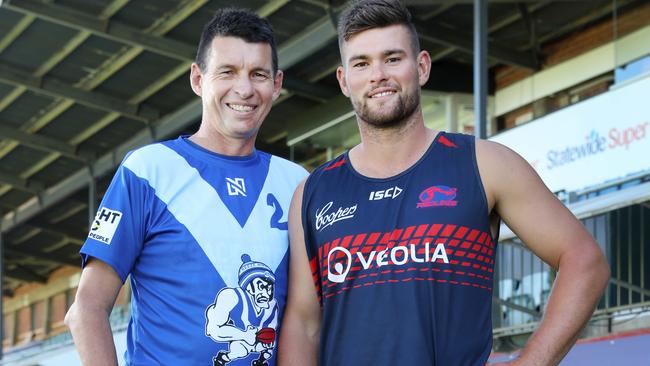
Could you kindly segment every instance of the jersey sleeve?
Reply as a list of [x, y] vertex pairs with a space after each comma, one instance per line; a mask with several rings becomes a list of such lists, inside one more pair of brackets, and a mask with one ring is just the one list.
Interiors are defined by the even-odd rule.
[[91, 223], [88, 236], [80, 251], [83, 268], [91, 257], [98, 259], [106, 263], [112, 267], [124, 283], [142, 249], [146, 231], [148, 191], [148, 184], [137, 176], [122, 164], [117, 171], [100, 205], [93, 222]]

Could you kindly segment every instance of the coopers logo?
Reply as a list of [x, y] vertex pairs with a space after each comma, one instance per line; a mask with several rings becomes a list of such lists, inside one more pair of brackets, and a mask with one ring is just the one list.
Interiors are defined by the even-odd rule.
[[[414, 263], [435, 262], [440, 260], [444, 263], [448, 264], [449, 260], [443, 243], [438, 243], [431, 247], [429, 242], [424, 244], [425, 248], [424, 253], [418, 257], [416, 246], [412, 243], [409, 247], [405, 246], [397, 246], [392, 248], [379, 251], [371, 251], [367, 254], [360, 251], [354, 252], [361, 265], [363, 270], [367, 270], [374, 264], [379, 268], [387, 265], [402, 266], [410, 262]], [[343, 247], [334, 247], [329, 251], [327, 268], [328, 274], [328, 280], [335, 283], [340, 283], [344, 282], [352, 266], [353, 256], [350, 251]]]
[[614, 128], [610, 129], [606, 137], [593, 129], [589, 134], [585, 136], [585, 141], [577, 145], [568, 146], [558, 150], [549, 150], [546, 155], [547, 159], [547, 168], [550, 170], [584, 158], [602, 153], [606, 151], [621, 148], [629, 149], [631, 145], [639, 142], [647, 137], [647, 129], [650, 122], [646, 122], [631, 127], [622, 129]]
[[436, 207], [443, 206], [452, 207], [457, 205], [457, 201], [455, 200], [457, 193], [457, 188], [450, 187], [442, 185], [436, 185], [428, 188], [421, 192], [419, 196], [420, 201], [416, 207], [419, 208], [432, 207]]
[[320, 231], [326, 227], [330, 226], [339, 221], [352, 218], [357, 208], [356, 204], [353, 206], [344, 208], [340, 207], [335, 211], [329, 212], [334, 203], [330, 201], [324, 206], [321, 209], [317, 210], [315, 215], [316, 221], [316, 229]]

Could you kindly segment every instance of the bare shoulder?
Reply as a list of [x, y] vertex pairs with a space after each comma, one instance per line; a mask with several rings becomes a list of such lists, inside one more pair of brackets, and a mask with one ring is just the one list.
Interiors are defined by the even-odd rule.
[[479, 168], [485, 168], [487, 173], [494, 171], [499, 172], [503, 170], [514, 169], [520, 169], [524, 166], [530, 165], [518, 154], [509, 148], [499, 143], [487, 140], [476, 139], [476, 151]]
[[493, 208], [516, 235], [537, 255], [554, 268], [558, 268], [560, 255], [575, 243], [592, 243], [593, 241], [580, 223], [546, 186], [531, 165], [515, 152], [500, 144], [488, 141], [477, 141], [476, 148], [478, 166], [485, 189]]
[[302, 200], [303, 196], [304, 188], [307, 178], [305, 178], [300, 181], [300, 183], [296, 186], [291, 203], [290, 211], [291, 211], [295, 214], [300, 212], [302, 205]]
[[289, 220], [288, 224], [289, 232], [289, 243], [292, 251], [303, 251], [304, 249], [303, 229], [302, 220], [302, 204], [304, 187], [306, 180], [306, 178], [299, 183], [294, 192], [289, 211]]
[[494, 207], [505, 192], [511, 192], [513, 185], [520, 184], [523, 186], [543, 188], [543, 184], [539, 177], [529, 163], [513, 150], [501, 144], [492, 141], [476, 139], [476, 155], [479, 172], [488, 200], [490, 207]]
[[307, 178], [305, 178], [301, 180], [297, 186], [294, 193], [294, 196], [301, 197], [303, 197], [302, 196]]

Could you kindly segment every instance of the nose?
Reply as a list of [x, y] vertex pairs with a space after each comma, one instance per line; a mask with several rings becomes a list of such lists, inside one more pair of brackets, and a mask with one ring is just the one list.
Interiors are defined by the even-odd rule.
[[252, 96], [254, 92], [253, 84], [248, 76], [242, 76], [236, 79], [233, 90], [237, 95], [243, 99], [246, 99]]
[[379, 62], [378, 63], [374, 63], [371, 67], [371, 82], [377, 83], [380, 82], [387, 80], [387, 76], [384, 63]]

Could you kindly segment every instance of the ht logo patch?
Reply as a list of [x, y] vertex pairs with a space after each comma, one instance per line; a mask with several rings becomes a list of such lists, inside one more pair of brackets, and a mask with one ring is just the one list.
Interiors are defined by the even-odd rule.
[[103, 207], [97, 212], [89, 233], [88, 237], [102, 242], [106, 244], [110, 244], [117, 228], [121, 220], [122, 212], [113, 210]]

